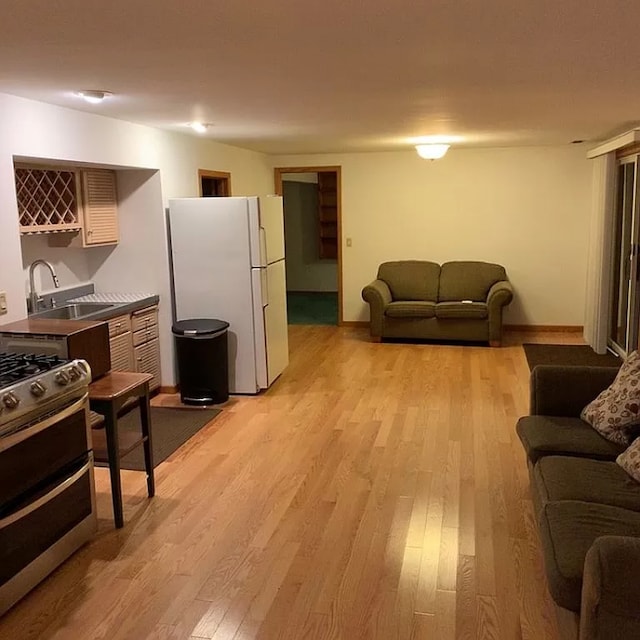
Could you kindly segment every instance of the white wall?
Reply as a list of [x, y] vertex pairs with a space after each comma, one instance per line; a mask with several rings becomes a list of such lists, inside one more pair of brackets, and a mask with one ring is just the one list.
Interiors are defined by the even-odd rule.
[[[104, 285], [110, 284], [122, 291], [151, 290], [161, 295], [160, 322], [163, 384], [174, 384], [172, 344], [170, 329], [170, 296], [164, 210], [170, 197], [198, 196], [198, 168], [231, 172], [234, 195], [261, 195], [273, 192], [273, 175], [266, 156], [186, 134], [171, 133], [144, 126], [0, 94], [0, 289], [7, 292], [9, 312], [0, 322], [8, 322], [26, 317], [25, 290], [25, 265], [42, 251], [44, 256], [66, 263], [60, 274], [61, 285], [71, 284], [66, 279], [84, 280], [93, 274]], [[77, 249], [60, 259], [61, 249], [47, 249], [42, 239], [20, 242], [13, 170], [13, 157], [49, 159], [114, 167], [149, 169], [146, 180], [138, 171], [128, 175], [130, 198], [151, 202], [150, 206], [125, 206], [126, 216], [123, 220], [123, 232], [133, 231], [117, 249]], [[162, 195], [154, 197], [152, 192], [160, 187]], [[136, 196], [136, 184], [143, 191]]]
[[[342, 166], [342, 261], [344, 321], [367, 320], [369, 311], [360, 296], [361, 288], [374, 278], [379, 263], [386, 260], [413, 258], [440, 262], [469, 259], [496, 262], [504, 265], [515, 289], [515, 300], [506, 312], [506, 322], [513, 324], [555, 325], [583, 325], [591, 182], [591, 170], [583, 145], [558, 147], [481, 149], [451, 149], [443, 160], [427, 161], [419, 158], [414, 151], [380, 153], [273, 156], [273, 167], [338, 165]], [[352, 247], [346, 247], [346, 238], [352, 238]]]
[[337, 291], [337, 261], [318, 258], [320, 252], [317, 184], [306, 181], [289, 181], [285, 174], [283, 181], [283, 188], [285, 223], [286, 265], [287, 291]]

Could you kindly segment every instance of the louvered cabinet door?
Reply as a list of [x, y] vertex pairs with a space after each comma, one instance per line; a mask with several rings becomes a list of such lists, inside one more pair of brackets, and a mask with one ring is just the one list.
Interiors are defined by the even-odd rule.
[[110, 170], [91, 170], [82, 171], [83, 239], [83, 246], [117, 244], [119, 238], [118, 231], [117, 208], [116, 177], [115, 172]]
[[135, 371], [134, 356], [131, 331], [126, 332], [110, 337], [111, 371]]
[[134, 347], [135, 367], [135, 371], [139, 373], [149, 373], [153, 375], [153, 379], [149, 383], [149, 390], [152, 391], [156, 389], [160, 386], [161, 373], [160, 364], [160, 359], [159, 340], [155, 338], [141, 345]]

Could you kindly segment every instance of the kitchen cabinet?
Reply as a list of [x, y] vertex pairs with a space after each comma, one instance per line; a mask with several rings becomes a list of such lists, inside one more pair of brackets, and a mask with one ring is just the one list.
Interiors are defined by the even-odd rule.
[[111, 370], [116, 371], [134, 371], [134, 362], [132, 338], [131, 327], [131, 316], [129, 314], [119, 316], [108, 321], [109, 329], [109, 338], [111, 358]]
[[92, 170], [81, 171], [82, 195], [82, 224], [83, 246], [97, 246], [117, 244], [119, 239], [118, 228], [116, 184], [115, 172], [108, 170]]
[[16, 194], [20, 228], [20, 233], [24, 235], [46, 233], [77, 232], [81, 229], [80, 194], [79, 173], [73, 168], [40, 167], [16, 165], [15, 174]]
[[83, 247], [118, 244], [118, 232], [116, 174], [112, 170], [26, 165], [16, 165], [15, 171], [16, 194], [21, 235], [44, 234], [81, 233]]
[[160, 387], [161, 374], [157, 306], [153, 306], [109, 320], [109, 329], [112, 371], [133, 371], [141, 373], [150, 373], [153, 377], [149, 384], [150, 392]]
[[158, 320], [158, 308], [154, 307], [137, 311], [132, 314], [132, 329], [135, 371], [141, 373], [150, 373], [154, 377], [149, 383], [150, 392], [160, 387], [161, 377]]

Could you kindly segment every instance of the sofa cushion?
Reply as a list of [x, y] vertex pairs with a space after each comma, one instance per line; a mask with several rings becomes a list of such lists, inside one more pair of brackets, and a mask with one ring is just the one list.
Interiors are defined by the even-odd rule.
[[622, 453], [617, 457], [616, 462], [619, 466], [629, 477], [629, 479], [640, 487], [640, 460], [640, 438], [636, 438], [632, 444]]
[[405, 317], [428, 318], [434, 318], [436, 305], [434, 302], [416, 301], [406, 301], [390, 302], [385, 308], [384, 315], [391, 317]]
[[640, 512], [640, 484], [629, 477], [625, 471], [614, 462], [575, 457], [557, 456], [545, 456], [538, 461], [532, 474], [541, 503], [565, 500], [575, 500], [604, 504]]
[[624, 447], [611, 442], [601, 436], [585, 422], [578, 418], [566, 417], [534, 416], [525, 416], [518, 421], [516, 429], [524, 447], [530, 462], [534, 464], [542, 457], [548, 455], [563, 455], [585, 457], [613, 461], [623, 451]]
[[575, 611], [580, 609], [583, 570], [586, 553], [597, 538], [606, 535], [640, 536], [640, 513], [612, 506], [578, 501], [548, 502], [542, 509], [540, 517], [540, 534], [543, 550], [545, 569], [549, 590], [553, 598], [560, 606]]
[[489, 290], [498, 281], [507, 280], [505, 269], [501, 265], [474, 261], [456, 261], [442, 264], [440, 275], [440, 283], [438, 297], [438, 302], [469, 300], [480, 302], [486, 301]]
[[482, 319], [487, 318], [488, 313], [486, 304], [481, 302], [461, 302], [438, 302], [435, 308], [435, 313], [436, 317], [444, 319], [449, 318], [475, 318]]
[[624, 361], [611, 385], [601, 393], [582, 410], [581, 417], [608, 440], [623, 445], [628, 445], [634, 432], [640, 423], [640, 355], [639, 351], [634, 351]]
[[434, 262], [405, 260], [382, 263], [379, 267], [377, 277], [387, 283], [391, 292], [394, 301], [437, 301], [440, 272], [440, 266]]

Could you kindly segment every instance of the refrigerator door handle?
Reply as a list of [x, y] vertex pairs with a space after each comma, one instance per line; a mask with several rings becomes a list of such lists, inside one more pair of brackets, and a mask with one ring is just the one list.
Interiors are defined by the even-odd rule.
[[263, 307], [267, 307], [269, 304], [269, 295], [268, 278], [267, 269], [261, 269], [261, 283], [263, 295]]
[[266, 231], [264, 227], [260, 225], [259, 229], [260, 249], [260, 267], [267, 267], [267, 250]]

